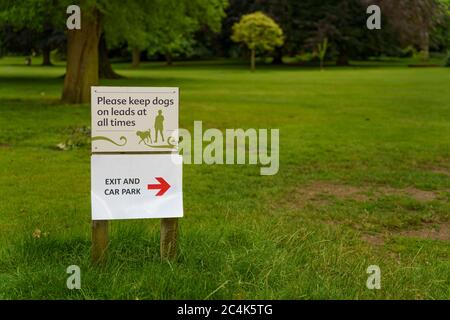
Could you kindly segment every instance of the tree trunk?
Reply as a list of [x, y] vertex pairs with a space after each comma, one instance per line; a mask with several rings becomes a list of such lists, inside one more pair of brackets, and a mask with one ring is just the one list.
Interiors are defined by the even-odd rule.
[[42, 27], [43, 31], [41, 36], [44, 40], [44, 41], [41, 48], [42, 50], [43, 60], [42, 65], [45, 66], [50, 66], [52, 65], [51, 60], [51, 45], [49, 44], [53, 34], [53, 30], [51, 21], [51, 17], [48, 12], [47, 12], [44, 18], [44, 21]]
[[276, 65], [280, 65], [283, 64], [282, 57], [283, 59], [283, 51], [282, 47], [277, 47], [275, 50], [273, 58], [272, 64]]
[[62, 100], [67, 103], [86, 103], [90, 101], [90, 93], [91, 87], [98, 84], [99, 63], [98, 62], [99, 56], [98, 51], [101, 26], [99, 12], [95, 7], [83, 9], [81, 19], [83, 27], [79, 30], [71, 30], [67, 31], [67, 54], [66, 73], [62, 97]]
[[113, 71], [108, 55], [106, 40], [103, 32], [100, 37], [99, 44], [99, 69], [98, 71], [100, 80], [101, 79], [118, 79], [122, 77]]
[[52, 66], [51, 59], [51, 51], [49, 47], [45, 47], [43, 48], [42, 49], [43, 60], [42, 65], [45, 66]]
[[348, 66], [349, 64], [349, 60], [348, 53], [345, 51], [340, 51], [337, 58], [336, 65], [341, 66]]
[[254, 56], [256, 56], [255, 49], [251, 49], [251, 70], [254, 71], [255, 69], [255, 64], [256, 66], [255, 61], [256, 57]]
[[429, 36], [429, 32], [425, 30], [424, 29], [421, 33], [420, 37], [421, 41], [420, 47], [421, 49], [421, 57], [423, 62], [428, 61], [429, 59], [429, 41], [430, 43]]
[[138, 68], [140, 64], [140, 59], [141, 51], [138, 47], [134, 47], [132, 51], [132, 67], [134, 68]]
[[173, 64], [173, 58], [171, 53], [166, 53], [165, 57], [166, 59], [167, 64], [168, 66], [172, 66]]

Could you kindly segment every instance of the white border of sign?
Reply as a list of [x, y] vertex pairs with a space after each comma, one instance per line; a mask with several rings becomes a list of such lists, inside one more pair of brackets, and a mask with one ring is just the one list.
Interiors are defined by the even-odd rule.
[[[174, 218], [183, 216], [182, 179], [182, 156], [170, 154], [155, 154], [109, 155], [98, 154], [91, 157], [91, 186], [92, 220], [99, 220], [137, 219], [152, 218]], [[166, 183], [170, 185], [167, 190], [163, 190], [168, 187], [160, 184]]]
[[91, 104], [92, 152], [97, 153], [130, 152], [177, 152], [178, 138], [177, 134], [179, 125], [179, 88], [175, 87], [108, 87], [92, 86], [91, 91]]

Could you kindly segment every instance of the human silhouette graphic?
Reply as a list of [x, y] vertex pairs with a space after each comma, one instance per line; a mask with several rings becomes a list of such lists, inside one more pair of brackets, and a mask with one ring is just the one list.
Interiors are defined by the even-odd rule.
[[155, 131], [155, 141], [157, 144], [158, 140], [158, 132], [160, 133], [163, 143], [164, 141], [164, 137], [163, 133], [164, 129], [164, 117], [162, 114], [162, 110], [160, 110], [159, 109], [158, 114], [155, 119], [155, 125], [154, 123]]

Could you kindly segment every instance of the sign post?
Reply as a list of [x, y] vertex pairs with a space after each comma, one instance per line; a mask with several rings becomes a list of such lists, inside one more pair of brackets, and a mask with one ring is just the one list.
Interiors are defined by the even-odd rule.
[[166, 260], [170, 260], [175, 258], [177, 253], [177, 244], [178, 222], [178, 218], [162, 218], [160, 226], [160, 251], [161, 259]]
[[182, 158], [177, 153], [178, 105], [178, 88], [97, 87], [91, 88], [92, 136], [91, 177], [92, 227], [92, 262], [98, 264], [104, 262], [108, 245], [108, 220], [161, 218], [161, 229], [160, 250], [162, 259], [172, 259], [176, 257], [178, 222], [178, 218], [183, 216], [182, 185]]
[[92, 242], [91, 257], [93, 263], [99, 265], [105, 262], [106, 255], [106, 251], [108, 244], [108, 220], [92, 220]]

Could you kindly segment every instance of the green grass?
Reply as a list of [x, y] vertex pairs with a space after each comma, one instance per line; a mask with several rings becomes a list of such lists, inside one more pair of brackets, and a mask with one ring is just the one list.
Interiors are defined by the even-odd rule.
[[[159, 220], [112, 222], [108, 262], [104, 268], [92, 267], [89, 262], [90, 240], [90, 146], [60, 152], [55, 145], [67, 139], [71, 129], [90, 125], [90, 105], [66, 105], [59, 102], [64, 67], [22, 66], [22, 58], [2, 58], [0, 64], [0, 298], [5, 299], [205, 299], [450, 299], [450, 250], [449, 241], [406, 236], [401, 232], [431, 226], [448, 226], [450, 219], [450, 177], [444, 170], [450, 171], [450, 71], [443, 68], [409, 68], [400, 63], [386, 67], [381, 62], [363, 63], [347, 68], [330, 68], [323, 72], [313, 68], [261, 66], [255, 73], [248, 72], [246, 65], [225, 62], [179, 63], [172, 67], [152, 63], [134, 71], [125, 64], [116, 64], [116, 69], [126, 79], [102, 81], [101, 85], [148, 86], [179, 86], [181, 90], [180, 127], [192, 129], [194, 120], [203, 120], [203, 128], [280, 128], [280, 170], [276, 176], [260, 176], [258, 166], [184, 165], [184, 196], [185, 216], [180, 223], [179, 256], [173, 263], [161, 262], [159, 258]], [[298, 195], [316, 182], [350, 186], [368, 193], [381, 188], [433, 191], [441, 195], [432, 201], [421, 201], [408, 194], [388, 194], [363, 201], [337, 195], [320, 195], [321, 201], [306, 200]], [[66, 289], [66, 268], [74, 263], [82, 269], [82, 291]], [[382, 272], [382, 290], [368, 290], [366, 268], [373, 264], [379, 265]], [[378, 245], [365, 241], [364, 235], [384, 236], [384, 242]], [[40, 229], [46, 236], [32, 237], [34, 229]]]

